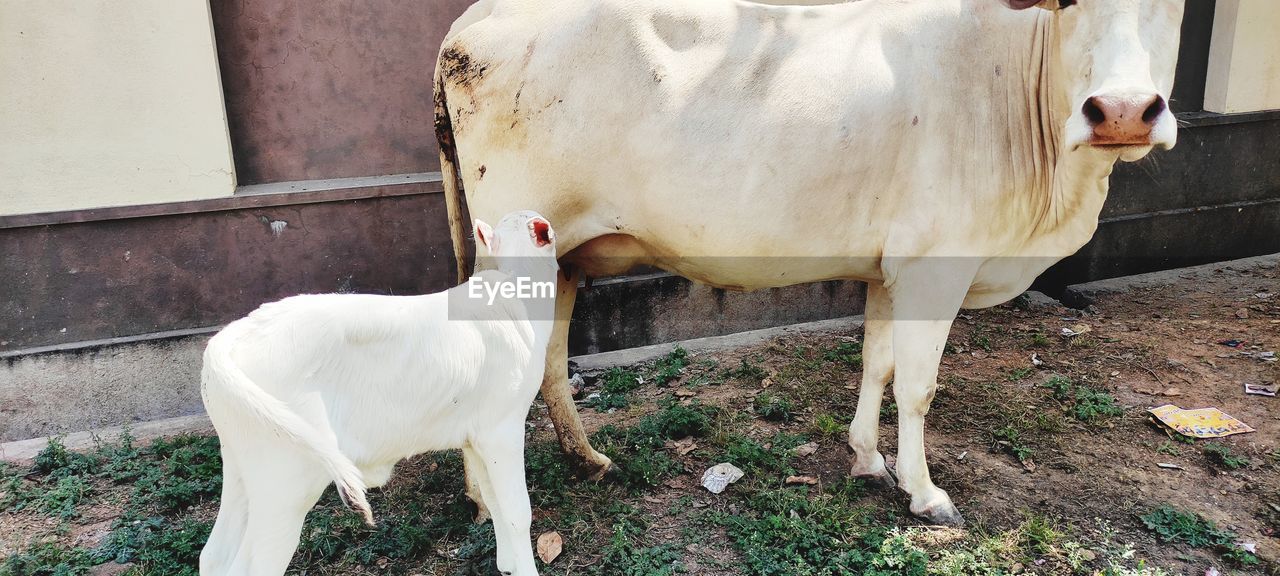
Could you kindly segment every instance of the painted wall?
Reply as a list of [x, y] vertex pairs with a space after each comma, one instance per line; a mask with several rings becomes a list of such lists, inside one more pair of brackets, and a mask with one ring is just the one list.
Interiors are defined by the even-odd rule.
[[0, 136], [0, 215], [202, 199], [232, 195], [235, 180], [208, 5], [205, 1], [141, 0], [0, 0]]
[[1205, 100], [1205, 110], [1221, 113], [1236, 113], [1280, 109], [1280, 33], [1280, 0], [1218, 0], [1216, 10]]

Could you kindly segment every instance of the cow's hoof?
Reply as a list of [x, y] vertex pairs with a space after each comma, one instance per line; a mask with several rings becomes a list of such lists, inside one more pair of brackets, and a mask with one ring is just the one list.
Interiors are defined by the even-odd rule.
[[613, 480], [619, 477], [621, 471], [618, 466], [606, 458], [604, 466], [594, 467], [588, 471], [587, 479], [591, 481]]
[[913, 510], [913, 514], [932, 525], [955, 527], [961, 527], [965, 525], [965, 519], [950, 501], [933, 506], [927, 507], [919, 511]]
[[884, 489], [892, 489], [896, 487], [897, 483], [892, 473], [886, 469], [882, 469], [878, 472], [863, 474], [854, 474], [853, 477], [864, 482], [870, 487]]

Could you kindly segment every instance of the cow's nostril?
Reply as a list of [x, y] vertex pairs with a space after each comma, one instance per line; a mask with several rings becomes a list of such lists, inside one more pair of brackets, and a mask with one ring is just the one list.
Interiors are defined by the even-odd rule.
[[1157, 95], [1155, 99], [1143, 114], [1143, 121], [1149, 124], [1154, 124], [1158, 119], [1167, 109], [1167, 105], [1165, 99], [1161, 96]]
[[1086, 118], [1092, 126], [1097, 126], [1103, 124], [1107, 118], [1106, 114], [1099, 104], [1097, 97], [1090, 97], [1084, 104], [1082, 111]]

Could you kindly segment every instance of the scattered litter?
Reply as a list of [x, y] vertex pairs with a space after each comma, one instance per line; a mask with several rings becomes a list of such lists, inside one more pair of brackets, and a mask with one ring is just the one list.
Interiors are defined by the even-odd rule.
[[1216, 438], [1255, 431], [1253, 428], [1215, 408], [1208, 408], [1192, 410], [1185, 410], [1170, 404], [1147, 410], [1156, 421], [1185, 436], [1196, 438]]
[[1118, 377], [1120, 374], [1120, 372], [1118, 371], [1112, 371], [1110, 374], [1111, 377]]
[[785, 480], [785, 485], [818, 485], [818, 479], [811, 476], [788, 476]]
[[809, 442], [796, 448], [795, 453], [797, 457], [807, 457], [817, 452], [819, 448], [818, 442]]
[[1261, 351], [1257, 352], [1247, 351], [1240, 352], [1241, 356], [1253, 358], [1263, 362], [1277, 362], [1276, 352], [1272, 351]]
[[539, 557], [545, 564], [549, 564], [555, 560], [562, 552], [563, 548], [563, 540], [560, 534], [555, 531], [542, 533], [537, 539], [537, 553]]
[[1038, 353], [1033, 353], [1031, 357], [1031, 362], [1034, 367], [1039, 367], [1043, 366], [1044, 362], [1045, 361], [1041, 360]]
[[1065, 337], [1074, 337], [1088, 333], [1092, 331], [1091, 327], [1087, 324], [1078, 324], [1071, 327], [1062, 329], [1061, 334]]
[[580, 373], [575, 373], [568, 381], [572, 397], [577, 398], [581, 396], [585, 386], [585, 381], [583, 377]]
[[1170, 397], [1174, 397], [1181, 396], [1182, 392], [1177, 388], [1170, 388], [1161, 393], [1165, 396]]
[[1242, 308], [1235, 311], [1235, 316], [1239, 319], [1246, 320], [1250, 318], [1250, 314], [1248, 308]]
[[1267, 300], [1272, 298], [1276, 294], [1268, 292], [1260, 292], [1255, 294], [1255, 297], [1262, 300]]
[[665, 444], [665, 446], [682, 456], [686, 455], [694, 450], [698, 447], [693, 437], [687, 437], [683, 439], [674, 441], [668, 440]]
[[1236, 547], [1249, 553], [1257, 555], [1257, 542], [1248, 540], [1241, 540], [1235, 542]]
[[1217, 342], [1221, 345], [1237, 349], [1241, 349], [1246, 348], [1247, 342], [1237, 339], [1229, 339]]
[[1184, 470], [1184, 468], [1176, 464], [1170, 463], [1157, 463], [1157, 466], [1162, 469], [1177, 470]]
[[1255, 395], [1272, 397], [1276, 397], [1278, 392], [1280, 392], [1280, 384], [1271, 384], [1267, 385], [1254, 383], [1246, 383], [1244, 386], [1244, 390], [1247, 395]]
[[964, 451], [958, 456], [956, 458], [957, 461], [962, 461], [967, 457], [968, 451]]
[[1025, 470], [1030, 473], [1034, 473], [1037, 469], [1037, 466], [1033, 459], [1028, 457], [1024, 460], [1020, 461]]
[[702, 484], [706, 489], [714, 494], [721, 494], [731, 484], [736, 482], [744, 476], [744, 472], [737, 467], [729, 463], [722, 463], [711, 467], [704, 474], [702, 478]]
[[773, 382], [774, 381], [770, 378], [766, 377], [761, 381], [762, 388], [766, 388], [766, 389], [772, 386]]
[[1221, 576], [1221, 572], [1214, 567], [1210, 567], [1205, 571], [1204, 576]]
[[970, 354], [976, 359], [984, 359], [989, 358], [989, 354], [983, 351], [975, 350]]

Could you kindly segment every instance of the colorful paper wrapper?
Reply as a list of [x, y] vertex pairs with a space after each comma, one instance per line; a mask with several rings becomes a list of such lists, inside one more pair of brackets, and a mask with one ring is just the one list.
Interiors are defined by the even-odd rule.
[[1255, 432], [1253, 428], [1216, 408], [1207, 408], [1191, 410], [1185, 410], [1173, 405], [1166, 405], [1147, 410], [1155, 419], [1169, 428], [1185, 436], [1196, 438], [1217, 438], [1244, 433]]

